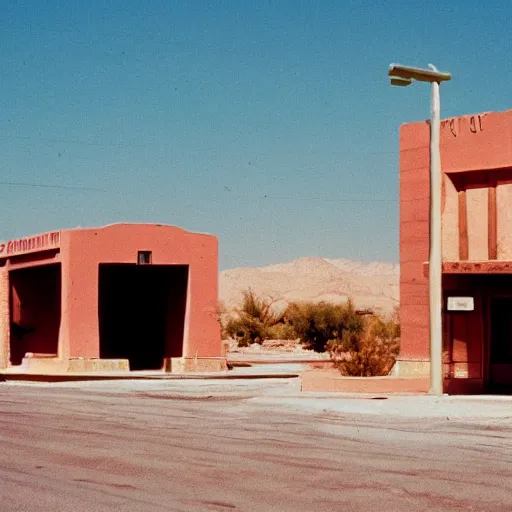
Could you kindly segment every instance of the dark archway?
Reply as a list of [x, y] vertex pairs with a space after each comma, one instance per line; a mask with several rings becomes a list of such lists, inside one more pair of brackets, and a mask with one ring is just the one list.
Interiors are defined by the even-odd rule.
[[10, 283], [10, 361], [12, 365], [19, 365], [27, 352], [48, 356], [57, 356], [60, 324], [61, 318], [61, 264], [50, 264], [10, 271], [9, 275]]
[[142, 370], [161, 369], [166, 358], [182, 356], [188, 281], [188, 265], [164, 265], [99, 264], [99, 309], [100, 355], [101, 359], [128, 359], [132, 370]]

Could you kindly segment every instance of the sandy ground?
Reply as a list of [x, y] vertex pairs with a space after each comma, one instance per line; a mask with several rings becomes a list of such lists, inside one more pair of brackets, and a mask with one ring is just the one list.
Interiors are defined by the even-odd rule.
[[457, 399], [450, 397], [396, 397], [386, 400], [297, 394], [293, 378], [289, 387], [277, 379], [270, 379], [267, 386], [261, 381], [223, 381], [212, 387], [203, 381], [132, 381], [53, 384], [0, 384], [0, 510], [4, 512], [25, 511], [200, 511], [367, 511], [509, 511], [512, 500], [512, 400], [500, 399]]

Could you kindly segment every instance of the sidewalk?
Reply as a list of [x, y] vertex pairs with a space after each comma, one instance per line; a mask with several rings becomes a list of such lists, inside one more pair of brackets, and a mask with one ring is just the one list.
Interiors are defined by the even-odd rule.
[[[263, 406], [278, 406], [301, 412], [329, 414], [354, 414], [382, 416], [388, 419], [395, 417], [415, 419], [470, 420], [475, 420], [494, 423], [496, 420], [512, 429], [512, 396], [489, 395], [485, 396], [448, 396], [412, 395], [408, 396], [388, 395], [340, 394], [303, 393], [296, 395], [262, 396], [251, 398], [249, 402]], [[504, 439], [509, 439], [508, 433], [500, 436]]]
[[0, 381], [41, 382], [55, 383], [60, 382], [103, 381], [185, 381], [205, 381], [236, 380], [297, 379], [300, 383], [300, 388], [302, 392], [339, 393], [360, 393], [387, 394], [391, 393], [404, 394], [427, 394], [429, 384], [428, 379], [401, 379], [390, 377], [376, 377], [370, 378], [342, 377], [337, 370], [312, 370], [306, 362], [282, 362], [270, 364], [261, 362], [250, 366], [236, 366], [230, 370], [222, 372], [198, 373], [167, 373], [160, 371], [85, 372], [63, 373], [38, 373], [6, 371], [0, 372]]
[[235, 368], [226, 372], [196, 373], [167, 373], [160, 371], [103, 372], [46, 373], [32, 373], [26, 372], [0, 371], [0, 381], [21, 381], [44, 382], [59, 382], [117, 380], [210, 380], [259, 379], [276, 378], [283, 379], [298, 378], [302, 367], [289, 365], [277, 365], [269, 368], [249, 367]]

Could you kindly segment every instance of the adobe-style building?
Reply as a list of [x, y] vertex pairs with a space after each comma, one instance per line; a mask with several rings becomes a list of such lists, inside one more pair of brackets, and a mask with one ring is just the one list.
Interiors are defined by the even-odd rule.
[[[469, 392], [506, 391], [512, 389], [512, 111], [498, 113], [483, 113], [443, 120], [441, 125], [442, 200], [443, 310], [443, 332], [445, 375], [445, 391], [450, 392]], [[429, 375], [428, 253], [429, 248], [429, 122], [402, 125], [400, 132], [400, 279], [402, 344], [400, 357], [395, 369], [397, 376]]]
[[174, 226], [142, 224], [117, 224], [101, 228], [68, 230], [53, 232], [0, 244], [0, 368], [8, 371], [49, 372], [112, 370], [215, 371], [226, 368], [225, 359], [221, 357], [220, 328], [217, 317], [218, 279], [218, 243], [214, 236], [187, 232]]

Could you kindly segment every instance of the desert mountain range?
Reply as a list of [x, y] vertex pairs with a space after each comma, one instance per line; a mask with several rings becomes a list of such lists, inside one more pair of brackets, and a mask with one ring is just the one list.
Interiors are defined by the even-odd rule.
[[295, 259], [291, 262], [256, 268], [237, 268], [220, 272], [219, 291], [220, 300], [228, 310], [240, 305], [243, 292], [250, 288], [260, 296], [286, 301], [325, 301], [339, 303], [351, 298], [359, 309], [371, 309], [380, 314], [389, 314], [399, 303], [399, 264], [380, 262], [366, 263], [341, 259], [328, 259], [316, 257]]

